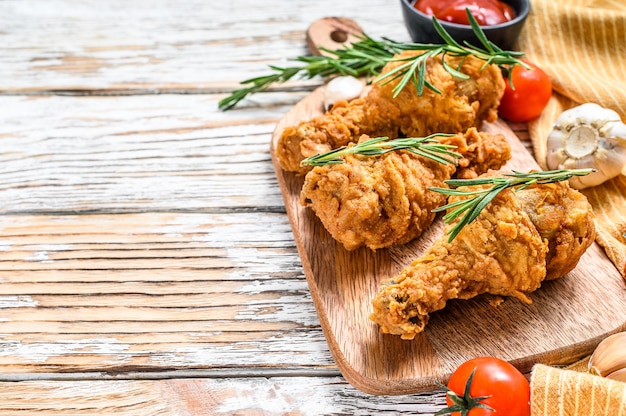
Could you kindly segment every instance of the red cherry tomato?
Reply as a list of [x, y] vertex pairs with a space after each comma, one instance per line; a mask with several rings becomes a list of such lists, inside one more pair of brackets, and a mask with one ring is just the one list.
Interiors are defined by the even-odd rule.
[[502, 118], [515, 122], [527, 122], [539, 116], [546, 106], [552, 94], [552, 84], [547, 74], [533, 63], [526, 62], [533, 69], [526, 69], [518, 65], [513, 68], [509, 75], [515, 89], [511, 88], [508, 78], [506, 81], [506, 88], [499, 107], [499, 113]]
[[[470, 416], [492, 416], [496, 415], [519, 416], [530, 416], [530, 386], [523, 374], [512, 365], [505, 361], [494, 357], [479, 357], [467, 361], [459, 366], [451, 376], [447, 386], [449, 391], [446, 399], [449, 407], [436, 414], [449, 414], [455, 416], [460, 416], [463, 409], [470, 409], [466, 414]], [[473, 372], [468, 398], [464, 396], [467, 383]], [[466, 402], [459, 407], [453, 408], [457, 401]], [[456, 395], [456, 401], [452, 399], [450, 391]]]

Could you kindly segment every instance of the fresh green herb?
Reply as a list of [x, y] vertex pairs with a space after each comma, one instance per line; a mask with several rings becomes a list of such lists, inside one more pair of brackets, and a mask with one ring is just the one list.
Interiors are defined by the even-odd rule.
[[[478, 47], [465, 42], [461, 45], [449, 35], [437, 19], [433, 17], [433, 26], [445, 43], [440, 45], [434, 44], [430, 45], [393, 43], [394, 47], [404, 50], [423, 50], [424, 52], [415, 56], [393, 60], [405, 62], [397, 67], [379, 76], [376, 81], [384, 84], [400, 78], [399, 83], [393, 88], [395, 98], [405, 87], [410, 82], [414, 85], [419, 95], [421, 95], [425, 86], [440, 94], [438, 89], [427, 81], [425, 77], [427, 60], [438, 55], [460, 57], [465, 57], [471, 55], [485, 62], [483, 68], [490, 64], [498, 65], [509, 71], [514, 65], [521, 65], [530, 70], [529, 65], [519, 59], [525, 54], [521, 52], [505, 51], [493, 43], [489, 41], [472, 14], [466, 9], [467, 15], [472, 29], [482, 46]], [[450, 67], [443, 58], [442, 63], [446, 71], [457, 78], [468, 79], [467, 75], [461, 72], [462, 59], [457, 68]]]
[[431, 190], [449, 196], [472, 196], [474, 197], [453, 202], [435, 209], [434, 212], [439, 212], [451, 209], [443, 218], [445, 223], [450, 223], [461, 217], [457, 224], [447, 232], [450, 243], [466, 225], [473, 221], [488, 204], [503, 190], [509, 188], [516, 188], [520, 190], [534, 184], [546, 184], [568, 180], [574, 176], [585, 176], [591, 173], [595, 169], [576, 169], [574, 170], [557, 170], [526, 173], [515, 171], [511, 174], [506, 174], [502, 177], [481, 177], [473, 179], [451, 179], [444, 182], [452, 188], [463, 186], [493, 185], [484, 189], [472, 191], [444, 188], [428, 188]]
[[[386, 137], [373, 138], [350, 146], [344, 146], [325, 153], [312, 156], [301, 161], [301, 166], [320, 166], [344, 163], [343, 157], [350, 154], [368, 156], [382, 155], [388, 152], [399, 150], [407, 150], [418, 155], [425, 157], [443, 164], [454, 163], [454, 159], [463, 157], [461, 155], [451, 150], [457, 146], [440, 143], [435, 137], [449, 137], [449, 134], [434, 134], [421, 138], [402, 138], [390, 140]], [[453, 158], [449, 160], [446, 156]]]
[[291, 60], [302, 63], [302, 65], [289, 67], [269, 66], [275, 73], [264, 76], [245, 80], [239, 83], [248, 86], [236, 90], [218, 103], [219, 108], [223, 110], [231, 109], [248, 95], [266, 90], [273, 84], [286, 82], [297, 75], [305, 79], [309, 79], [319, 76], [326, 78], [334, 75], [371, 76], [377, 75], [383, 67], [387, 63], [401, 50], [394, 47], [393, 42], [385, 40], [377, 41], [363, 33], [357, 42], [351, 43], [350, 47], [333, 50], [322, 48], [328, 55], [301, 56]]
[[[292, 59], [302, 65], [286, 67], [271, 66], [272, 74], [249, 79], [240, 82], [243, 87], [234, 91], [218, 103], [218, 107], [223, 110], [231, 109], [249, 95], [266, 90], [273, 84], [286, 82], [297, 75], [305, 80], [319, 76], [325, 78], [337, 75], [344, 75], [376, 77], [386, 64], [394, 60], [394, 56], [404, 50], [423, 50], [422, 54], [400, 60], [406, 62], [393, 70], [377, 78], [377, 82], [390, 82], [398, 78], [402, 78], [394, 90], [395, 96], [411, 81], [421, 96], [424, 86], [440, 93], [425, 77], [427, 59], [440, 54], [461, 57], [471, 55], [485, 61], [485, 65], [494, 64], [507, 68], [517, 65], [528, 66], [519, 59], [524, 52], [504, 51], [487, 39], [484, 33], [472, 15], [468, 11], [471, 27], [484, 48], [473, 46], [466, 42], [463, 46], [454, 40], [433, 16], [433, 22], [437, 31], [446, 44], [440, 45], [398, 42], [385, 38], [375, 40], [364, 33], [357, 42], [351, 43], [349, 47], [333, 50], [323, 49], [328, 55], [302, 56]], [[468, 78], [457, 68], [453, 68], [444, 62], [445, 69], [455, 77]]]

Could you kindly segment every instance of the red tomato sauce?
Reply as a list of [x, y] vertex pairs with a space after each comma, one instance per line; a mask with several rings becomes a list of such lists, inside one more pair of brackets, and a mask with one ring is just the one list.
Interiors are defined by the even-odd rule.
[[515, 13], [511, 6], [499, 0], [417, 0], [414, 5], [416, 9], [426, 14], [433, 15], [442, 21], [460, 24], [470, 24], [465, 10], [468, 9], [481, 26], [487, 26], [499, 24], [512, 20], [515, 16]]

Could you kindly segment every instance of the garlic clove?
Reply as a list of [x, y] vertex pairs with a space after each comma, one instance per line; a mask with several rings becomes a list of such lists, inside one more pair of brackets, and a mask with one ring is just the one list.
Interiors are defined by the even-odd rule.
[[590, 373], [604, 377], [610, 374], [626, 369], [626, 332], [619, 332], [608, 337], [601, 341], [591, 355], [588, 365], [588, 369]]
[[622, 123], [621, 120], [616, 112], [612, 112], [614, 113], [610, 123], [604, 123], [599, 129], [602, 135], [606, 137], [619, 137], [626, 138], [626, 124]]
[[345, 100], [347, 101], [359, 97], [363, 91], [364, 85], [363, 81], [352, 76], [338, 76], [329, 81], [324, 92], [324, 109], [327, 110], [331, 108], [338, 100]]
[[607, 375], [606, 378], [623, 382], [626, 382], [626, 368], [621, 368], [623, 369], [618, 370]]

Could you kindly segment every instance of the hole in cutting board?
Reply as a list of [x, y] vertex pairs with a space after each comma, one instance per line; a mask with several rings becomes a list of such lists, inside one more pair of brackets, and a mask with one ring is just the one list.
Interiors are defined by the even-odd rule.
[[335, 30], [330, 33], [330, 37], [334, 42], [341, 43], [345, 43], [347, 40], [349, 35], [347, 31], [341, 30]]

